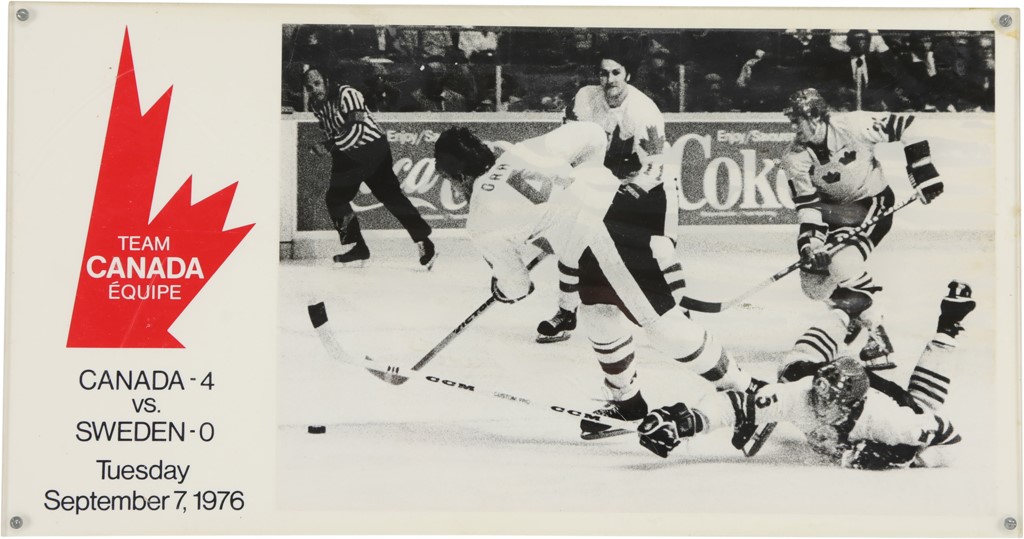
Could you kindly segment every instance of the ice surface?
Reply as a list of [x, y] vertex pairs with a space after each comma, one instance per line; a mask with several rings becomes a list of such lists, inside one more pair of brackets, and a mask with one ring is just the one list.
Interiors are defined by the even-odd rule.
[[[542, 408], [524, 407], [424, 383], [392, 387], [356, 367], [331, 361], [308, 322], [306, 304], [325, 300], [336, 334], [346, 345], [389, 363], [411, 366], [488, 297], [489, 268], [459, 236], [438, 240], [439, 258], [432, 272], [418, 270], [411, 242], [402, 238], [369, 236], [373, 264], [363, 269], [333, 269], [326, 260], [286, 261], [280, 267], [277, 503], [285, 509], [368, 511], [549, 511], [785, 514], [970, 515], [993, 512], [994, 495], [988, 488], [995, 470], [986, 450], [994, 441], [993, 362], [1015, 360], [994, 357], [994, 237], [983, 232], [927, 232], [902, 230], [898, 224], [870, 259], [876, 282], [885, 285], [886, 327], [893, 340], [899, 368], [886, 374], [902, 384], [933, 331], [940, 297], [951, 277], [970, 282], [979, 305], [961, 338], [962, 362], [957, 367], [945, 413], [964, 435], [960, 459], [948, 468], [871, 473], [826, 467], [806, 447], [799, 431], [782, 424], [758, 456], [748, 460], [730, 446], [728, 432], [720, 431], [688, 443], [663, 460], [641, 448], [633, 435], [592, 442], [580, 441], [575, 420]], [[563, 343], [540, 345], [533, 342], [536, 323], [554, 312], [557, 277], [554, 261], [546, 261], [534, 271], [537, 292], [517, 305], [494, 305], [422, 371], [538, 399], [556, 400], [587, 410], [599, 407], [602, 375], [582, 335]], [[794, 260], [793, 227], [693, 227], [682, 230], [680, 250], [692, 296], [711, 300], [729, 300]], [[801, 295], [797, 275], [789, 276], [728, 313], [693, 316], [719, 337], [744, 369], [757, 376], [773, 379], [781, 356], [824, 309]], [[710, 386], [678, 364], [659, 355], [639, 338], [639, 374], [644, 393], [653, 406], [691, 399]], [[309, 424], [327, 425], [327, 434], [307, 435]]]

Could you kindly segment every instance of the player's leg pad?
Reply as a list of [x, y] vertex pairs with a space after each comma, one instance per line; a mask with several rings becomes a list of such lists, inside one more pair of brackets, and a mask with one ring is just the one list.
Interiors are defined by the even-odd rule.
[[578, 293], [579, 289], [579, 269], [577, 268], [571, 267], [559, 261], [557, 266], [559, 271], [559, 288], [561, 292], [568, 293]]
[[794, 346], [794, 351], [799, 350], [801, 354], [808, 356], [815, 361], [826, 362], [832, 361], [836, 356], [839, 350], [839, 345], [834, 337], [821, 327], [814, 326], [808, 329], [796, 342]]
[[937, 409], [944, 404], [948, 395], [951, 379], [918, 364], [911, 375], [908, 389], [911, 395], [918, 401], [932, 409]]
[[626, 336], [608, 343], [600, 343], [592, 341], [592, 346], [605, 376], [605, 384], [611, 395], [613, 401], [625, 400], [635, 391], [634, 386], [636, 378], [636, 368], [634, 364], [635, 352], [634, 340], [632, 336]]
[[744, 376], [730, 356], [713, 335], [704, 330], [703, 338], [698, 347], [691, 352], [675, 357], [676, 361], [684, 364], [694, 372], [714, 384], [719, 390], [730, 389], [746, 389], [750, 382], [749, 376]]

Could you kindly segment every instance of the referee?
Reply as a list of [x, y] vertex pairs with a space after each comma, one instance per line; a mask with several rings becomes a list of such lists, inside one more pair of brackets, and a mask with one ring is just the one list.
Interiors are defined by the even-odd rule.
[[335, 263], [341, 265], [361, 265], [371, 255], [362, 235], [357, 217], [350, 203], [354, 198], [361, 184], [365, 182], [373, 194], [400, 222], [418, 247], [420, 264], [429, 270], [436, 259], [434, 244], [429, 238], [431, 229], [401, 189], [399, 181], [393, 170], [393, 158], [385, 133], [372, 118], [366, 108], [362, 94], [352, 86], [341, 84], [332, 84], [320, 69], [312, 68], [305, 72], [304, 85], [310, 99], [310, 106], [327, 138], [323, 147], [330, 149], [332, 164], [329, 188], [326, 193], [326, 202], [329, 215], [338, 233], [344, 252], [333, 257]]

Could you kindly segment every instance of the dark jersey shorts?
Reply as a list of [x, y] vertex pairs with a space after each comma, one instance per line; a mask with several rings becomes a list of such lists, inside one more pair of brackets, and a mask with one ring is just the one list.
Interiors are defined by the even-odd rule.
[[603, 220], [607, 234], [586, 249], [579, 262], [579, 290], [581, 302], [585, 305], [605, 304], [618, 306], [631, 321], [639, 325], [644, 325], [672, 309], [675, 305], [671, 290], [650, 247], [651, 238], [663, 234], [666, 194], [663, 186], [659, 185], [640, 197], [621, 189], [616, 195]]

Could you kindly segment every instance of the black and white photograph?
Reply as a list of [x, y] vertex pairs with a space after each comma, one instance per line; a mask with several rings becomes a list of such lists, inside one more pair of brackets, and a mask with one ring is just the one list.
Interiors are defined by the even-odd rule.
[[1019, 9], [473, 5], [330, 5], [16, 1], [9, 4], [3, 424], [0, 536], [302, 536], [306, 535], [676, 537], [1022, 537], [1020, 244]]
[[[997, 432], [995, 382], [1016, 360], [997, 356], [997, 301], [996, 55], [995, 31], [877, 24], [864, 28], [827, 14], [799, 28], [704, 28], [615, 24], [587, 26], [285, 24], [281, 30], [282, 173], [278, 455], [280, 505], [331, 511], [594, 513], [608, 515], [577, 528], [585, 534], [622, 533], [621, 514], [672, 513], [684, 521], [707, 514], [773, 515], [747, 533], [841, 534], [845, 528], [794, 528], [791, 517], [842, 515], [863, 519], [859, 533], [887, 533], [886, 522], [968, 517], [1001, 505], [990, 485]], [[656, 528], [688, 533], [685, 524]]]

